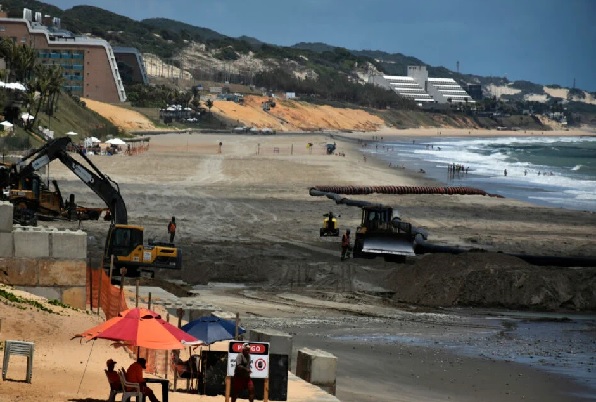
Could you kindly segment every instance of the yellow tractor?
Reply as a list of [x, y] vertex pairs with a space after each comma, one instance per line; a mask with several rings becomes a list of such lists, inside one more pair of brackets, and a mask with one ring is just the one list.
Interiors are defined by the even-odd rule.
[[320, 237], [330, 236], [339, 237], [339, 228], [337, 220], [338, 217], [341, 217], [341, 215], [335, 215], [331, 212], [324, 214], [324, 218], [322, 226], [320, 229]]

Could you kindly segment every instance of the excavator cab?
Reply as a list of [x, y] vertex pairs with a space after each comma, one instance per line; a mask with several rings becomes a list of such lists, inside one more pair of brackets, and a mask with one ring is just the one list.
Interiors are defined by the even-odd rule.
[[336, 237], [339, 236], [339, 228], [337, 220], [337, 217], [340, 217], [342, 215], [335, 215], [331, 212], [324, 214], [324, 218], [322, 226], [320, 229], [320, 237], [328, 236], [332, 236]]
[[353, 254], [353, 258], [373, 258], [381, 254], [387, 261], [402, 260], [408, 256], [414, 256], [414, 243], [415, 235], [412, 230], [412, 225], [408, 223], [401, 221], [399, 217], [393, 217], [393, 208], [380, 205], [362, 206], [362, 216], [361, 225], [357, 228], [356, 233]]
[[120, 268], [127, 268], [126, 276], [133, 277], [141, 276], [143, 273], [147, 273], [154, 278], [154, 268], [181, 269], [181, 252], [175, 247], [156, 244], [144, 245], [143, 240], [143, 227], [132, 225], [115, 224], [110, 226], [106, 240], [104, 259], [104, 268], [110, 268], [111, 260], [111, 256], [114, 255], [114, 266], [115, 270], [113, 274], [120, 275]]

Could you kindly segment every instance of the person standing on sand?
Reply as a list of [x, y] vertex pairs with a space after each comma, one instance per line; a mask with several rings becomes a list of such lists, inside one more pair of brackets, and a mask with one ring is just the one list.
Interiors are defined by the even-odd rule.
[[248, 389], [248, 394], [249, 402], [254, 402], [254, 386], [250, 376], [251, 372], [250, 365], [250, 343], [244, 343], [242, 347], [242, 353], [239, 353], [236, 358], [236, 362], [234, 374], [232, 381], [232, 390], [231, 401], [236, 402], [238, 394], [244, 389]]
[[172, 217], [171, 220], [168, 225], [169, 241], [171, 243], [175, 242], [174, 241], [175, 236], [176, 232], [176, 226], [175, 217]]
[[341, 259], [342, 261], [349, 257], [350, 251], [351, 251], [350, 240], [350, 229], [346, 229], [346, 231], [342, 237], [341, 247], [342, 249], [341, 255]]

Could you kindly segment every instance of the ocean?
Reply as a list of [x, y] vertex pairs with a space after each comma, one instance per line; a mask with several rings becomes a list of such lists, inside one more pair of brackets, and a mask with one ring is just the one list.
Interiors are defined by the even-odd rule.
[[[398, 168], [402, 166], [408, 169], [417, 171], [424, 170], [426, 176], [452, 186], [467, 186], [479, 188], [489, 193], [545, 206], [579, 210], [596, 211], [596, 136], [575, 137], [421, 137], [389, 142], [371, 142], [362, 150]], [[464, 166], [463, 170], [451, 170], [447, 167], [454, 164]]]

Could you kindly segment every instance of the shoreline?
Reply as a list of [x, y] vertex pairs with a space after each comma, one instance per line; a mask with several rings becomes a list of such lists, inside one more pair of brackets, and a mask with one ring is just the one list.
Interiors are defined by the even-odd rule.
[[[401, 171], [410, 177], [419, 177], [427, 186], [462, 186], [476, 188], [491, 194], [498, 194], [508, 199], [519, 201], [533, 206], [578, 211], [596, 212], [592, 203], [588, 201], [591, 187], [594, 181], [590, 176], [584, 177], [575, 175], [562, 165], [544, 166], [529, 166], [525, 169], [523, 161], [511, 160], [476, 161], [479, 155], [462, 150], [463, 161], [471, 170], [463, 174], [449, 174], [446, 167], [454, 161], [446, 155], [454, 156], [458, 148], [451, 148], [450, 144], [465, 144], [468, 139], [473, 144], [484, 144], [485, 148], [489, 147], [488, 138], [494, 138], [497, 145], [497, 139], [510, 137], [500, 135], [488, 137], [448, 136], [439, 137], [434, 135], [412, 136], [391, 135], [387, 136], [373, 136], [367, 147], [360, 147], [361, 154], [365, 155], [368, 159], [395, 171]], [[435, 155], [428, 149], [431, 143], [445, 144], [447, 154], [439, 153]], [[551, 172], [550, 176], [557, 176], [546, 180], [536, 179], [531, 175], [544, 169]], [[495, 172], [495, 161], [509, 171], [509, 178], [503, 179], [501, 171]], [[514, 142], [528, 140], [531, 145], [536, 142], [528, 139], [541, 140], [531, 136], [518, 136], [510, 140]], [[365, 142], [360, 138], [337, 135], [333, 137], [360, 143]], [[566, 138], [582, 138], [575, 136], [539, 137], [548, 143], [547, 138], [559, 138], [564, 143]], [[586, 138], [596, 138], [591, 136], [584, 136], [588, 148], [592, 142]], [[567, 192], [577, 191], [584, 189], [574, 197]], [[583, 162], [575, 161], [578, 166]], [[575, 139], [568, 144], [575, 144]]]

